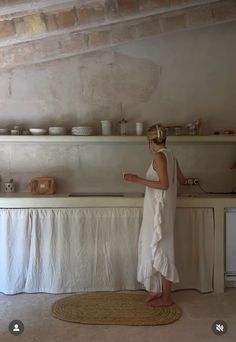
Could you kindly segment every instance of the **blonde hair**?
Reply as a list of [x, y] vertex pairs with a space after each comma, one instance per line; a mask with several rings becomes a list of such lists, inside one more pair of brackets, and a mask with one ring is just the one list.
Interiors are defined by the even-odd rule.
[[159, 144], [165, 143], [166, 139], [166, 131], [164, 126], [160, 124], [156, 123], [158, 124], [152, 125], [152, 126], [148, 128], [147, 133], [147, 137], [149, 141], [153, 141], [154, 143]]

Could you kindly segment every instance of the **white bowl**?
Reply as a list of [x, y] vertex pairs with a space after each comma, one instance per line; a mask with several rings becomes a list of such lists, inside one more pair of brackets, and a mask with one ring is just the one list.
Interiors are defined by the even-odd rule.
[[65, 130], [65, 127], [59, 126], [55, 127], [49, 127], [49, 130], [54, 131], [58, 131]]
[[65, 127], [49, 127], [49, 134], [52, 135], [64, 135], [66, 134], [66, 130]]
[[37, 128], [30, 128], [29, 130], [32, 135], [45, 135], [47, 133], [47, 129]]
[[77, 127], [72, 127], [72, 135], [91, 135], [93, 132], [93, 128], [88, 126], [79, 126]]

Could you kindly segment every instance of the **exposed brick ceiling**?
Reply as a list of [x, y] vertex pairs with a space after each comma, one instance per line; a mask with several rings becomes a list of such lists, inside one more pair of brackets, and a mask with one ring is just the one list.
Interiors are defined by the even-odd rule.
[[236, 20], [236, 0], [105, 0], [82, 0], [78, 1], [52, 0], [37, 0], [31, 1], [15, 0], [0, 1], [0, 67], [5, 68], [10, 68], [18, 65], [36, 63], [71, 56], [133, 40], [184, 30], [188, 30], [213, 25], [221, 24], [228, 21]]

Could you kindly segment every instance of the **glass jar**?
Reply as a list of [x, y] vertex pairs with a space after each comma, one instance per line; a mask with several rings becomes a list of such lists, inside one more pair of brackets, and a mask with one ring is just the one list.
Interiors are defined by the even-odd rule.
[[197, 128], [194, 126], [192, 126], [188, 128], [189, 134], [190, 135], [197, 135]]
[[181, 127], [178, 126], [174, 128], [174, 135], [181, 135]]
[[126, 121], [123, 117], [121, 121], [119, 121], [120, 129], [120, 135], [126, 135], [127, 133], [127, 119]]

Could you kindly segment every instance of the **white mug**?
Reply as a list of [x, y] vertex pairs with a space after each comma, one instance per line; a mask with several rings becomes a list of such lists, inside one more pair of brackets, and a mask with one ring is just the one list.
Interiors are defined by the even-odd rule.
[[111, 135], [112, 132], [111, 127], [112, 129], [111, 121], [107, 120], [103, 120], [101, 121], [102, 129], [102, 135]]
[[136, 135], [140, 136], [143, 135], [143, 123], [141, 122], [136, 122]]

